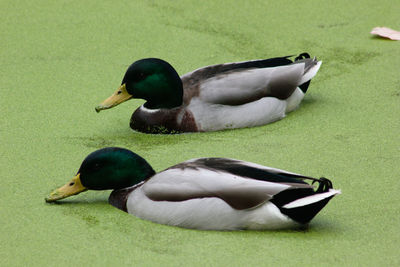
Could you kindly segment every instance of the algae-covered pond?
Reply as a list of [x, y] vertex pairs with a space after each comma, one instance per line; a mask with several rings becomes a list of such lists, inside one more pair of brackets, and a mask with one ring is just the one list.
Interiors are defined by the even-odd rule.
[[[0, 155], [0, 266], [65, 266], [78, 265], [101, 266], [275, 266], [400, 265], [399, 249], [400, 237], [399, 201], [400, 145], [400, 43], [372, 37], [369, 32], [374, 26], [387, 26], [400, 30], [400, 4], [396, 1], [261, 1], [105, 1], [15, 1], [3, 0], [0, 4]], [[72, 179], [85, 155], [104, 146], [121, 146], [134, 151], [143, 157], [158, 171], [188, 159], [202, 157], [231, 157], [317, 177], [324, 176], [332, 180], [334, 187], [342, 190], [311, 223], [307, 229], [292, 231], [250, 231], [228, 232], [187, 230], [157, 224], [136, 218], [107, 204], [108, 192], [87, 192], [57, 204], [46, 204], [44, 198], [50, 191]], [[130, 130], [129, 119], [134, 109], [144, 102], [138, 99], [99, 114], [93, 109], [119, 86], [126, 68], [135, 60], [147, 57], [158, 57], [168, 61], [182, 74], [203, 66], [220, 63], [298, 54], [305, 51], [323, 60], [322, 68], [312, 82], [300, 108], [282, 120], [262, 127], [210, 133], [161, 136], [137, 133]]]

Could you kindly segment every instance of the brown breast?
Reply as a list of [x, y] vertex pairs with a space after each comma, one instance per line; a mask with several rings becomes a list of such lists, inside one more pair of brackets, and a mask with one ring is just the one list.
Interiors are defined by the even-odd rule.
[[150, 112], [146, 112], [146, 110], [139, 108], [132, 114], [130, 122], [130, 126], [132, 129], [140, 132], [156, 134], [172, 134], [186, 132], [196, 132], [200, 131], [191, 112], [187, 110], [182, 107], [171, 109], [161, 109], [157, 111]]

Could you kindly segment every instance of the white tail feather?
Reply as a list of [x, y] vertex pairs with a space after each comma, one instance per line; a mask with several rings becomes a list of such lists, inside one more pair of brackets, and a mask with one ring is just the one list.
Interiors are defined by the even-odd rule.
[[341, 191], [340, 190], [330, 189], [328, 192], [317, 194], [299, 199], [298, 199], [287, 204], [282, 207], [288, 209], [304, 206], [305, 206], [318, 202], [322, 200], [341, 193]]
[[322, 63], [322, 61], [318, 61], [316, 65], [307, 71], [304, 76], [303, 75], [299, 84], [301, 84], [300, 85], [312, 79], [317, 73]]

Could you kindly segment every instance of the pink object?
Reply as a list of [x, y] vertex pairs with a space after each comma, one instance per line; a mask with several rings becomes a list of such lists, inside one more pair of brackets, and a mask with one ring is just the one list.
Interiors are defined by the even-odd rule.
[[386, 27], [374, 27], [370, 33], [373, 34], [378, 35], [382, 37], [391, 39], [392, 40], [400, 40], [400, 32]]

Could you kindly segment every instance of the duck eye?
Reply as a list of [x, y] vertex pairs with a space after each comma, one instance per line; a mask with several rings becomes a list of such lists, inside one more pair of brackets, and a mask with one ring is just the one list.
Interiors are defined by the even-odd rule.
[[99, 170], [101, 166], [100, 165], [99, 163], [96, 163], [93, 167], [94, 170]]
[[147, 75], [143, 72], [140, 72], [136, 74], [136, 80], [139, 81], [143, 80], [146, 76]]

